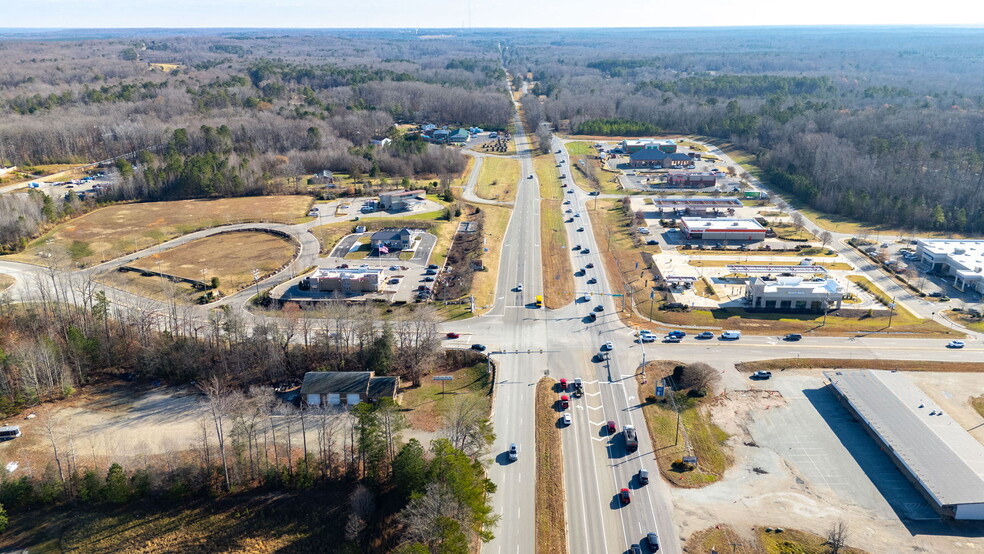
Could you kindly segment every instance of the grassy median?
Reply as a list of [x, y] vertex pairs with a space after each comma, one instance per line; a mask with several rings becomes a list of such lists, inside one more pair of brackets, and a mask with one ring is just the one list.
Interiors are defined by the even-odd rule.
[[549, 155], [541, 155], [533, 160], [540, 185], [541, 205], [541, 252], [543, 267], [544, 301], [546, 307], [553, 309], [559, 308], [572, 302], [574, 297], [574, 282], [568, 249], [568, 243], [564, 220], [562, 200], [564, 194], [558, 172], [553, 163], [553, 157]]
[[[781, 358], [775, 359], [736, 363], [736, 369], [741, 372], [752, 372], [761, 370], [772, 371], [780, 371], [786, 369], [849, 369], [853, 368], [912, 371], [949, 372], [970, 372], [977, 373], [984, 372], [984, 362], [960, 362], [905, 360], [875, 359], [797, 358]], [[984, 397], [980, 397], [983, 405]]]
[[536, 428], [536, 487], [535, 491], [536, 517], [536, 548], [537, 552], [557, 553], [566, 552], [567, 548], [563, 458], [560, 428], [557, 426], [558, 415], [554, 408], [556, 380], [547, 377], [539, 379], [536, 390]]

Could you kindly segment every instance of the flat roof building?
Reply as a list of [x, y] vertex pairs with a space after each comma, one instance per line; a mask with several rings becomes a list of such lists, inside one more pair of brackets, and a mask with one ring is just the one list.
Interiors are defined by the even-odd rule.
[[717, 178], [717, 174], [706, 172], [679, 172], [668, 174], [665, 186], [679, 188], [703, 188], [716, 186]]
[[384, 270], [377, 268], [318, 268], [313, 274], [305, 278], [311, 290], [322, 292], [360, 293], [361, 292], [378, 292], [384, 280]]
[[383, 210], [405, 210], [419, 198], [425, 196], [425, 190], [420, 190], [398, 191], [393, 191], [383, 192], [379, 194], [379, 203]]
[[954, 286], [963, 292], [968, 287], [984, 295], [984, 240], [952, 240], [918, 239], [916, 255], [919, 262], [931, 265], [932, 269], [953, 277]]
[[684, 238], [689, 239], [722, 240], [749, 241], [760, 241], [765, 239], [766, 229], [753, 219], [731, 218], [693, 218], [685, 217], [680, 219], [680, 229]]
[[809, 280], [795, 276], [770, 279], [752, 276], [747, 285], [745, 291], [745, 299], [750, 309], [789, 311], [806, 311], [819, 312], [832, 309], [840, 309], [846, 288], [832, 278]]
[[848, 409], [863, 425], [884, 451], [938, 512], [955, 519], [984, 520], [984, 446], [948, 415], [902, 373], [890, 371], [866, 370], [843, 370], [824, 373], [836, 394]]
[[634, 168], [647, 168], [645, 167], [660, 168], [683, 167], [693, 163], [692, 159], [688, 155], [681, 153], [668, 153], [656, 148], [645, 148], [636, 151], [630, 154], [630, 166]]

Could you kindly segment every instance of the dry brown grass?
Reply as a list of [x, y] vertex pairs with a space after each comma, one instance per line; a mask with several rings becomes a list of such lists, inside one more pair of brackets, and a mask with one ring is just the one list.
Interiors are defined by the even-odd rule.
[[[766, 527], [758, 527], [752, 530], [749, 535], [742, 535], [729, 525], [717, 525], [711, 528], [695, 532], [687, 540], [687, 552], [693, 554], [708, 554], [712, 552], [742, 554], [825, 554], [830, 551], [824, 537], [805, 531], [784, 528], [782, 533], [766, 532]], [[845, 554], [863, 554], [866, 552], [856, 548], [846, 547], [840, 551]]]
[[[420, 387], [413, 387], [409, 381], [402, 383], [401, 391], [402, 397], [402, 407], [409, 411], [405, 414], [408, 425], [414, 429], [432, 432], [439, 431], [447, 402], [466, 396], [473, 396], [485, 402], [484, 412], [488, 414], [491, 409], [491, 397], [487, 395], [490, 376], [484, 363], [452, 371], [436, 372], [421, 381]], [[441, 383], [433, 380], [431, 376], [451, 376], [454, 380], [445, 383], [443, 390]]]
[[161, 253], [139, 259], [129, 265], [138, 268], [205, 282], [217, 276], [220, 281], [220, 291], [227, 295], [253, 283], [253, 269], [259, 270], [261, 280], [286, 264], [293, 258], [296, 246], [293, 242], [274, 234], [262, 232], [235, 232], [216, 235], [192, 241]]
[[556, 398], [555, 389], [557, 381], [545, 376], [538, 381], [536, 391], [536, 491], [536, 548], [537, 552], [558, 553], [565, 552], [567, 548], [565, 503], [563, 455], [560, 430], [557, 425], [557, 414], [553, 406]]
[[970, 399], [971, 406], [984, 418], [984, 395], [980, 396], [972, 397]]
[[736, 370], [744, 372], [752, 372], [760, 370], [779, 371], [786, 369], [851, 369], [855, 368], [912, 371], [947, 372], [984, 372], [984, 362], [957, 362], [935, 361], [877, 359], [837, 359], [815, 358], [780, 358], [767, 360], [744, 362], [736, 363]]
[[738, 534], [735, 529], [727, 525], [718, 525], [714, 527], [694, 532], [686, 541], [688, 553], [697, 554], [708, 554], [714, 552], [740, 554], [760, 554], [762, 546], [756, 541], [752, 542]]
[[15, 284], [16, 280], [15, 278], [9, 275], [5, 274], [0, 274], [0, 291], [3, 291], [9, 288]]
[[[667, 390], [667, 394], [675, 394], [676, 405], [680, 412], [680, 433], [677, 437], [677, 412], [668, 396], [654, 401], [647, 399], [641, 404], [662, 478], [676, 486], [687, 488], [697, 488], [706, 486], [721, 479], [733, 460], [725, 444], [729, 435], [712, 422], [707, 408], [703, 405], [705, 399], [690, 398], [684, 393], [677, 393]], [[645, 389], [644, 397], [651, 396], [655, 386], [663, 378], [672, 374], [673, 368], [682, 363], [671, 361], [654, 361], [646, 364], [643, 373], [636, 376], [641, 391]], [[690, 455], [698, 456], [699, 463], [694, 470], [682, 472], [675, 471], [672, 467], [673, 462]]]
[[[486, 270], [475, 272], [472, 290], [475, 297], [476, 309], [477, 313], [484, 313], [491, 307], [493, 303], [501, 253], [501, 248], [512, 211], [505, 207], [484, 205], [480, 207], [485, 217], [483, 232], [489, 252], [481, 254], [481, 258]], [[475, 205], [469, 205], [473, 210]]]
[[515, 200], [520, 180], [526, 176], [521, 176], [521, 166], [519, 160], [508, 158], [485, 157], [482, 162], [474, 193], [481, 198], [506, 202], [511, 202]]
[[64, 252], [75, 241], [87, 244], [93, 253], [86, 261], [96, 263], [114, 259], [126, 254], [202, 229], [239, 222], [266, 222], [295, 223], [305, 217], [313, 199], [305, 196], [268, 196], [163, 202], [120, 204], [99, 209], [59, 225], [35, 241], [22, 253], [12, 256], [13, 259], [35, 263], [39, 262], [38, 252]]
[[534, 160], [540, 184], [541, 204], [541, 252], [543, 267], [544, 295], [544, 303], [546, 307], [553, 309], [559, 308], [572, 302], [574, 297], [574, 282], [568, 247], [567, 235], [564, 225], [562, 200], [563, 194], [557, 172], [550, 162], [552, 158], [548, 156], [541, 156]]
[[318, 240], [320, 245], [320, 253], [323, 255], [328, 255], [341, 239], [347, 235], [353, 232], [354, 224], [351, 222], [342, 222], [323, 225], [311, 228], [310, 231]]
[[[749, 261], [706, 259], [699, 259], [695, 260], [690, 260], [687, 264], [697, 267], [725, 267], [729, 265], [755, 265], [784, 266], [794, 264], [793, 259], [788, 262], [772, 261], [757, 261], [753, 260]], [[812, 265], [817, 265], [825, 268], [829, 270], [835, 270], [848, 271], [853, 269], [849, 264], [841, 262], [816, 262]]]

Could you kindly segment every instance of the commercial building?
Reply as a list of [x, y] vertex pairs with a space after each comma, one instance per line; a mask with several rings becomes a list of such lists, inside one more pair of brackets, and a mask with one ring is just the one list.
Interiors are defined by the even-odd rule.
[[962, 291], [968, 287], [984, 295], [984, 240], [945, 240], [919, 239], [917, 243], [916, 258], [919, 262], [930, 265], [932, 270], [953, 278], [954, 287]]
[[751, 241], [760, 241], [765, 239], [766, 229], [753, 219], [729, 218], [691, 218], [685, 217], [680, 219], [680, 229], [683, 237], [688, 239]]
[[861, 370], [824, 372], [832, 388], [847, 408], [862, 424], [884, 452], [940, 514], [962, 520], [984, 520], [984, 446], [948, 415], [902, 373], [891, 371]]
[[384, 280], [383, 269], [371, 268], [318, 268], [313, 274], [305, 278], [306, 283], [310, 290], [321, 292], [359, 293], [370, 292], [378, 292]]
[[451, 143], [463, 144], [466, 143], [470, 136], [469, 132], [466, 129], [460, 128], [450, 134], [447, 140]]
[[621, 149], [627, 154], [631, 154], [646, 149], [656, 149], [668, 153], [673, 153], [677, 152], [677, 145], [675, 141], [671, 139], [660, 140], [647, 138], [645, 139], [626, 139], [621, 142]]
[[387, 253], [391, 251], [397, 251], [409, 249], [413, 243], [413, 232], [406, 228], [400, 229], [384, 229], [376, 232], [371, 235], [370, 239], [372, 247], [382, 253]]
[[379, 194], [379, 205], [383, 210], [392, 211], [399, 211], [408, 209], [415, 201], [423, 198], [425, 190], [411, 190], [409, 191], [397, 191], [383, 192]]
[[847, 288], [831, 278], [808, 280], [798, 276], [772, 278], [752, 277], [747, 284], [744, 297], [749, 309], [803, 311], [818, 312], [840, 308]]
[[400, 381], [398, 377], [376, 377], [372, 371], [356, 372], [340, 372], [322, 371], [305, 373], [300, 390], [301, 397], [308, 406], [353, 406], [362, 402], [373, 403], [383, 398], [396, 399]]
[[685, 167], [693, 163], [691, 157], [686, 154], [680, 153], [667, 153], [656, 148], [645, 148], [630, 154], [630, 166], [634, 168], [664, 168]]
[[667, 175], [667, 179], [665, 185], [666, 187], [685, 188], [703, 188], [716, 186], [717, 175], [713, 173], [703, 172], [698, 173], [694, 172], [680, 172]]

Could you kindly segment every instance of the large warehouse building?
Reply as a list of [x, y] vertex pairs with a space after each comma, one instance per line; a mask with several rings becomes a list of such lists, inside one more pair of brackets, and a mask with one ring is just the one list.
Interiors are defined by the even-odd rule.
[[765, 239], [766, 229], [753, 219], [727, 218], [689, 218], [685, 217], [680, 219], [680, 229], [684, 238], [689, 239], [720, 240], [749, 241], [760, 241]]
[[890, 371], [860, 370], [844, 370], [824, 373], [837, 395], [905, 475], [942, 515], [964, 520], [984, 520], [984, 446], [965, 430], [901, 373]]

